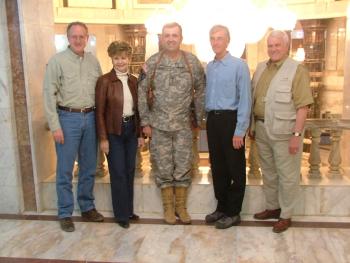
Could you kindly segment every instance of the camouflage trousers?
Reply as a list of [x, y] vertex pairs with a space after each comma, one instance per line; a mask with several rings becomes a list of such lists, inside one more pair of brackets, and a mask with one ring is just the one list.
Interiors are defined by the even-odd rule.
[[150, 146], [150, 149], [155, 168], [155, 176], [157, 187], [163, 188], [172, 186], [179, 187], [188, 187], [191, 183], [191, 172], [193, 155], [192, 148], [193, 138], [191, 127], [176, 131], [163, 131], [152, 127], [152, 138]]

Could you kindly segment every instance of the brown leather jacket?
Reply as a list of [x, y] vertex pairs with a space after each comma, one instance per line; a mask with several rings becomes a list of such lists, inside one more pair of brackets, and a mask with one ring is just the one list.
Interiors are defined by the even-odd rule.
[[[123, 90], [122, 81], [117, 76], [113, 68], [109, 73], [103, 75], [98, 79], [95, 92], [96, 120], [97, 131], [99, 140], [108, 139], [108, 134], [120, 135], [122, 131], [121, 127], [122, 125], [123, 103]], [[128, 84], [133, 100], [133, 110], [135, 114], [134, 120], [136, 129], [135, 131], [138, 137], [141, 137], [140, 119], [139, 117], [137, 97], [137, 78], [134, 76], [129, 74], [128, 80]]]

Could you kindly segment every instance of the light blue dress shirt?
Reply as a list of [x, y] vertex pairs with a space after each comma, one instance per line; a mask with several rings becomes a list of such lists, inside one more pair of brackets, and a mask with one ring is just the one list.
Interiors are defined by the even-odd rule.
[[206, 111], [208, 112], [214, 110], [237, 110], [237, 122], [234, 135], [239, 136], [244, 136], [249, 126], [251, 109], [251, 94], [250, 73], [247, 64], [241, 59], [234, 57], [228, 52], [223, 59], [211, 61], [207, 66], [206, 98]]

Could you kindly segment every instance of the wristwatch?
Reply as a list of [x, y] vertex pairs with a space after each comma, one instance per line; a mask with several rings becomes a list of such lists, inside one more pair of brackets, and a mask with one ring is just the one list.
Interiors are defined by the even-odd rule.
[[292, 134], [293, 136], [298, 137], [302, 135], [300, 132], [292, 132]]

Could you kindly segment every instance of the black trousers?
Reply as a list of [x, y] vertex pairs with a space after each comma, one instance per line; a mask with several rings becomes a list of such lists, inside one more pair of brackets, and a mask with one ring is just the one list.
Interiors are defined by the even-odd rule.
[[245, 146], [234, 150], [232, 140], [236, 126], [237, 118], [237, 111], [212, 111], [208, 113], [207, 120], [207, 133], [210, 159], [215, 196], [218, 202], [217, 207], [217, 211], [223, 212], [228, 216], [238, 215], [241, 211], [244, 195], [246, 183], [246, 169]]
[[134, 122], [132, 120], [127, 122], [122, 122], [122, 131], [121, 135], [108, 134], [109, 148], [109, 153], [107, 157], [110, 176], [112, 202], [114, 215], [117, 221], [122, 221], [126, 222], [129, 221], [129, 217], [133, 215], [134, 187], [135, 163], [137, 148], [137, 139]]

